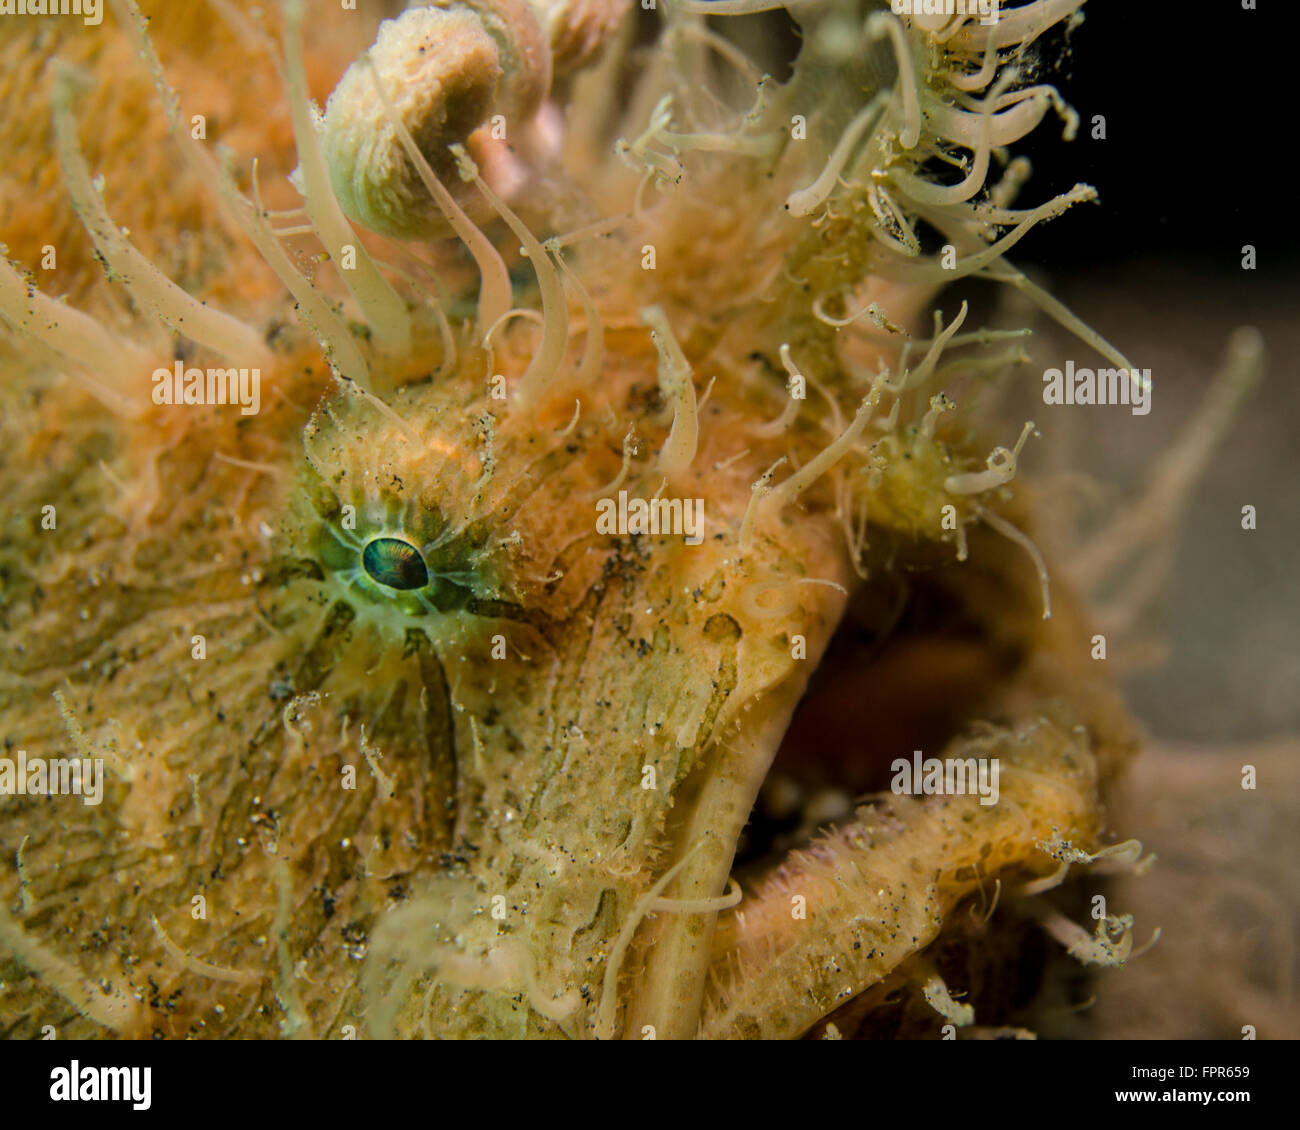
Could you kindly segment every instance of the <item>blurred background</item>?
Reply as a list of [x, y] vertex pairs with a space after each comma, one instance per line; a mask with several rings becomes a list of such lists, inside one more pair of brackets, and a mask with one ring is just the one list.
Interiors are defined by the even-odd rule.
[[[1034, 152], [1034, 199], [1084, 180], [1100, 189], [1101, 205], [1078, 209], [1026, 238], [1012, 257], [1041, 273], [1070, 308], [1153, 375], [1152, 411], [1046, 409], [1071, 415], [1076, 463], [1109, 487], [1132, 489], [1186, 423], [1206, 392], [1233, 327], [1258, 327], [1267, 348], [1266, 377], [1221, 444], [1189, 501], [1169, 575], [1138, 625], [1147, 654], [1116, 658], [1128, 700], [1149, 734], [1147, 748], [1114, 799], [1111, 824], [1119, 837], [1136, 836], [1160, 858], [1148, 876], [1118, 881], [1110, 894], [1113, 910], [1135, 913], [1139, 942], [1160, 925], [1161, 941], [1123, 970], [1100, 973], [1084, 1031], [1111, 1038], [1240, 1039], [1247, 1025], [1261, 1038], [1298, 1038], [1296, 933], [1300, 923], [1300, 569], [1300, 245], [1282, 207], [1291, 196], [1278, 111], [1289, 102], [1274, 46], [1293, 37], [1298, 19], [1291, 5], [1248, 11], [1236, 0], [1195, 6], [1094, 3], [1053, 80], [1082, 117], [1079, 139], [1067, 146], [1046, 130]], [[1086, 363], [1079, 347], [1057, 332], [1046, 332], [1034, 354]], [[1241, 529], [1241, 507], [1256, 506], [1258, 529]], [[1106, 117], [1106, 140], [1090, 138], [1092, 115]], [[1242, 789], [1242, 767], [1256, 766], [1258, 789]], [[1257, 270], [1242, 270], [1244, 245], [1255, 247]]]

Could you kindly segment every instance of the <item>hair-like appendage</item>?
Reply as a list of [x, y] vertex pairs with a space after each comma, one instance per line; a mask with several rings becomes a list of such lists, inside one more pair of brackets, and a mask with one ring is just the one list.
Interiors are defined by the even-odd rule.
[[177, 332], [232, 360], [269, 367], [269, 353], [258, 331], [235, 318], [194, 299], [164, 275], [133, 247], [110, 217], [92, 183], [90, 172], [80, 151], [72, 105], [79, 88], [88, 90], [93, 80], [56, 60], [54, 68], [54, 125], [64, 176], [75, 210], [104, 260], [111, 277], [126, 286], [137, 299]]
[[698, 415], [691, 367], [687, 361], [662, 309], [651, 305], [640, 312], [641, 321], [648, 326], [659, 356], [658, 379], [661, 392], [670, 403], [673, 411], [672, 425], [659, 455], [659, 468], [668, 476], [678, 475], [689, 467], [698, 449]]
[[568, 310], [560, 273], [538, 240], [481, 177], [477, 167], [462, 146], [453, 144], [450, 148], [456, 159], [461, 178], [475, 185], [519, 239], [533, 266], [541, 295], [543, 334], [541, 345], [522, 376], [517, 395], [522, 406], [531, 407], [546, 391], [555, 379], [563, 359], [568, 340]]
[[[339, 268], [342, 279], [383, 345], [400, 354], [411, 348], [411, 324], [404, 302], [377, 268], [346, 219], [334, 195], [320, 145], [316, 112], [309, 102], [301, 41], [302, 0], [281, 0], [284, 17], [284, 76], [291, 109], [305, 208], [313, 228]], [[350, 268], [343, 266], [349, 248], [356, 264]]]
[[[110, 0], [123, 24], [135, 40], [148, 67], [171, 134], [202, 183], [214, 191], [229, 217], [243, 232], [297, 302], [300, 317], [321, 343], [331, 367], [345, 380], [351, 381], [366, 390], [370, 385], [369, 369], [345, 324], [322, 295], [297, 270], [279, 245], [259, 200], [253, 205], [242, 195], [227, 164], [215, 162], [199, 140], [192, 137], [184, 125], [178, 101], [164, 73], [136, 0]], [[257, 197], [255, 161], [253, 187]]]
[[59, 367], [70, 365], [69, 373], [110, 409], [128, 418], [142, 415], [145, 405], [126, 394], [133, 380], [149, 364], [146, 352], [134, 343], [124, 340], [92, 317], [45, 295], [29, 280], [24, 278], [7, 259], [7, 250], [0, 244], [0, 320], [44, 352], [51, 363]]

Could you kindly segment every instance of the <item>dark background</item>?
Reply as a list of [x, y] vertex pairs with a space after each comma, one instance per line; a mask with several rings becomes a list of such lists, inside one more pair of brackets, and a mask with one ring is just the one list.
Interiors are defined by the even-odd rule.
[[[1296, 140], [1291, 121], [1299, 62], [1294, 51], [1300, 19], [1294, 0], [1258, 0], [1258, 10], [1243, 10], [1241, 0], [1087, 0], [1082, 24], [1069, 34], [1060, 25], [1042, 36], [1030, 51], [1038, 62], [1032, 81], [1053, 84], [1081, 116], [1077, 140], [1064, 143], [1058, 118], [1050, 110], [1037, 129], [1012, 147], [1013, 153], [1032, 156], [1034, 173], [1014, 206], [1028, 207], [1083, 181], [1099, 189], [1100, 205], [1078, 206], [1056, 221], [1037, 227], [1016, 246], [1014, 261], [1048, 270], [1127, 261], [1139, 256], [1239, 267], [1243, 243], [1256, 244], [1260, 271], [1300, 267], [1300, 242], [1289, 219], [1299, 181], [1292, 169]], [[788, 77], [781, 64], [799, 52], [799, 30], [787, 12], [775, 10], [752, 16], [711, 18], [713, 30], [740, 43], [781, 81]], [[650, 42], [660, 23], [657, 12], [642, 12], [643, 40]], [[1106, 119], [1106, 140], [1092, 139], [1092, 116]]]
[[[1239, 269], [1242, 244], [1256, 245], [1260, 271], [1300, 267], [1300, 244], [1290, 214], [1296, 199], [1295, 130], [1289, 125], [1295, 104], [1296, 57], [1291, 49], [1300, 23], [1295, 4], [1281, 0], [1260, 0], [1257, 11], [1242, 10], [1241, 0], [1092, 0], [1084, 5], [1085, 22], [1070, 35], [1056, 67], [1045, 67], [1038, 81], [1052, 82], [1081, 116], [1079, 135], [1073, 143], [1062, 142], [1052, 114], [1016, 150], [1031, 153], [1035, 172], [1023, 195], [1037, 202], [1082, 181], [1097, 187], [1102, 205], [1081, 206], [1030, 233], [1017, 247], [1013, 259], [1049, 268], [1120, 262], [1141, 256]], [[1066, 36], [1059, 30], [1044, 39], [1043, 57], [1051, 59]], [[1096, 113], [1106, 117], [1106, 141], [1091, 139], [1091, 120]]]

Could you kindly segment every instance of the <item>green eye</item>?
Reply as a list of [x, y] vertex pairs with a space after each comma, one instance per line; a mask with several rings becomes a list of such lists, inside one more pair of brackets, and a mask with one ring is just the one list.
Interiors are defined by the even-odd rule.
[[362, 566], [371, 579], [392, 589], [406, 591], [424, 588], [429, 582], [428, 568], [420, 552], [413, 546], [399, 539], [388, 537], [380, 537], [369, 542], [362, 552]]

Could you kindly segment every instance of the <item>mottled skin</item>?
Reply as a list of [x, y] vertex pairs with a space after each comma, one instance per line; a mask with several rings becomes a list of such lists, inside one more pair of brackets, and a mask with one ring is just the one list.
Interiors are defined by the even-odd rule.
[[[795, 1036], [920, 951], [973, 889], [1054, 870], [1035, 842], [1059, 834], [1094, 848], [1102, 831], [1097, 792], [1132, 744], [1121, 709], [1085, 664], [1083, 620], [1059, 592], [1057, 619], [1039, 623], [1038, 582], [1010, 544], [972, 532], [970, 563], [954, 568], [955, 536], [939, 522], [944, 503], [971, 520], [970, 499], [945, 492], [946, 476], [983, 467], [988, 448], [952, 413], [931, 436], [919, 427], [935, 386], [908, 392], [894, 420], [873, 428], [799, 498], [765, 507], [742, 545], [751, 484], [781, 456], [804, 468], [847, 426], [872, 386], [852, 369], [897, 357], [865, 338], [848, 343], [810, 310], [872, 267], [871, 242], [853, 223], [816, 227], [781, 213], [780, 200], [817, 171], [826, 147], [763, 162], [697, 153], [688, 192], [648, 195], [653, 211], [623, 229], [565, 252], [603, 315], [606, 354], [597, 383], [575, 384], [583, 332], [538, 404], [492, 398], [489, 375], [517, 388], [537, 331], [516, 318], [488, 361], [469, 319], [474, 288], [450, 250], [456, 359], [445, 358], [428, 304], [417, 299], [411, 354], [388, 356], [357, 331], [387, 412], [330, 382], [317, 350], [246, 249], [221, 235], [212, 214], [175, 211], [224, 257], [219, 275], [159, 257], [177, 280], [264, 330], [276, 356], [256, 419], [229, 408], [146, 408], [137, 420], [116, 419], [15, 341], [4, 346], [4, 529], [0, 725], [6, 749], [59, 757], [73, 744], [53, 691], [111, 765], [102, 807], [67, 798], [4, 798], [0, 850], [23, 867], [0, 869], [0, 1031], [10, 1035], [228, 1035], [641, 1036]], [[786, 724], [862, 573], [939, 567], [982, 642], [1015, 655], [1014, 671], [990, 698], [991, 742], [1010, 766], [1001, 805], [982, 809], [974, 797], [897, 802], [886, 830], [870, 812], [715, 923], [716, 903], [650, 911], [646, 892], [681, 863], [664, 895], [688, 903], [723, 895], [737, 840]], [[705, 500], [706, 540], [596, 534], [594, 500], [614, 488], [629, 426], [638, 438], [623, 490]], [[661, 305], [704, 396], [697, 449], [687, 468], [666, 477], [656, 463], [674, 420], [659, 387], [660, 358], [639, 315]], [[357, 543], [398, 534], [426, 550], [427, 605], [358, 575]], [[555, 211], [588, 220], [627, 208], [634, 180], [607, 163], [578, 185], [550, 183]], [[781, 343], [821, 386], [782, 433], [762, 433], [786, 408]], [[106, 68], [127, 57], [106, 21], [103, 43], [24, 43]], [[71, 241], [62, 267], [93, 311], [112, 323], [110, 300]], [[166, 64], [171, 50], [228, 52], [183, 23], [153, 28]], [[151, 121], [148, 85], [131, 85], [96, 110]], [[0, 138], [21, 167], [48, 168], [46, 138]], [[282, 150], [286, 112], [260, 109], [257, 151]], [[932, 285], [887, 288], [896, 318], [926, 309]], [[801, 72], [767, 119], [782, 122], [810, 81], [831, 86], [834, 72]], [[866, 873], [899, 896], [882, 915], [848, 876]], [[13, 253], [35, 263], [59, 205]], [[113, 160], [105, 198], [135, 227]], [[983, 500], [1025, 525], [1025, 511], [1006, 489]], [[157, 186], [166, 201], [189, 201], [197, 185]], [[789, 919], [789, 891], [807, 895], [809, 918]], [[44, 504], [58, 506], [57, 530], [40, 529]], [[645, 242], [657, 245], [659, 269], [642, 269]], [[170, 346], [137, 327], [167, 365]], [[515, 303], [536, 306], [530, 285], [517, 284]], [[181, 102], [203, 104], [201, 79]]]

